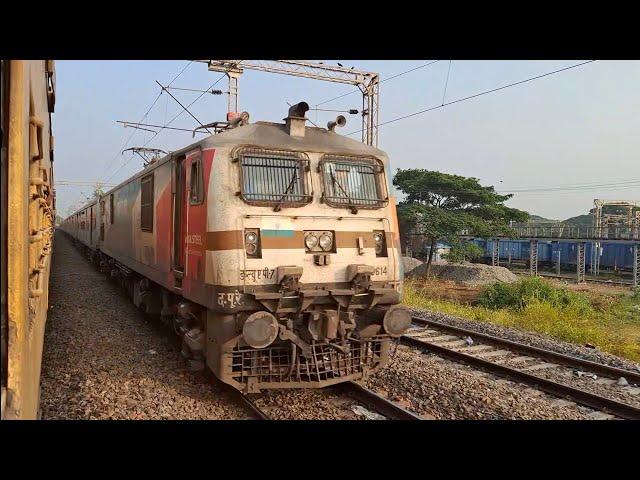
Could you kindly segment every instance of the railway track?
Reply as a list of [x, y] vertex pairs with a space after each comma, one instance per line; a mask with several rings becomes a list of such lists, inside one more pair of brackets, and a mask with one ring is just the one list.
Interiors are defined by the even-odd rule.
[[612, 379], [610, 383], [615, 383], [615, 379], [623, 377], [630, 383], [640, 384], [640, 373], [614, 367], [524, 344], [486, 334], [417, 317], [412, 317], [413, 323], [418, 326], [402, 336], [401, 340], [404, 344], [482, 369], [494, 374], [527, 384], [539, 390], [623, 419], [640, 419], [640, 408], [618, 400], [543, 377], [534, 373], [562, 367], [577, 369], [587, 374], [595, 374]]
[[[369, 389], [354, 382], [345, 382], [329, 388], [354, 399], [369, 409], [390, 420], [423, 420], [420, 416], [404, 408]], [[236, 391], [236, 396], [253, 418], [261, 420], [273, 420], [266, 410], [260, 407], [256, 401], [260, 397], [246, 395]]]

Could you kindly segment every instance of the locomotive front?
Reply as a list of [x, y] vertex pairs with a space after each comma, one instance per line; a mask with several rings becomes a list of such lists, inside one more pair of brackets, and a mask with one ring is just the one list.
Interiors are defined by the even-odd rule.
[[319, 387], [364, 377], [387, 362], [391, 340], [400, 336], [410, 326], [410, 311], [399, 305], [402, 279], [397, 218], [394, 201], [388, 194], [388, 159], [382, 151], [333, 132], [335, 126], [345, 123], [343, 118], [329, 124], [327, 129], [306, 127], [304, 115], [308, 107], [303, 103], [292, 106], [284, 124], [258, 122], [212, 137], [215, 152], [207, 197], [206, 282], [213, 286], [214, 306], [206, 311], [206, 363], [220, 379], [248, 393], [265, 388]]

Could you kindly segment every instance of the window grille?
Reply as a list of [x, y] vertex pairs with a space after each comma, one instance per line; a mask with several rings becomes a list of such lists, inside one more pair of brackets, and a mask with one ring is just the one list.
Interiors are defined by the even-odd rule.
[[385, 206], [388, 202], [384, 180], [384, 168], [381, 162], [375, 159], [328, 155], [324, 155], [320, 163], [320, 169], [323, 180], [324, 188], [323, 199], [329, 206], [340, 207], [379, 208]]
[[152, 174], [142, 177], [141, 182], [141, 230], [151, 232], [153, 231], [153, 214], [154, 186], [154, 175]]
[[291, 152], [272, 151], [259, 149], [244, 149], [239, 155], [239, 161], [241, 169], [241, 196], [247, 203], [257, 205], [271, 205], [277, 208], [284, 207], [297, 207], [307, 204], [312, 200], [312, 196], [309, 192], [308, 176], [309, 162], [304, 154]]

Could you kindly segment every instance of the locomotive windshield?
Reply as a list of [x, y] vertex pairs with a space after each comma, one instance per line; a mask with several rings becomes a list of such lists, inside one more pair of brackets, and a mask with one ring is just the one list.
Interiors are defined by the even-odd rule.
[[308, 159], [301, 154], [290, 152], [280, 152], [261, 150], [245, 150], [240, 153], [242, 197], [247, 203], [258, 205], [272, 205], [278, 210], [283, 206], [290, 207], [301, 206], [310, 202], [312, 198], [308, 191], [306, 178], [308, 169]]
[[379, 208], [387, 204], [387, 200], [384, 185], [384, 166], [376, 160], [372, 159], [333, 156], [325, 155], [320, 163], [324, 186], [324, 199], [327, 204], [335, 207], [368, 208]]

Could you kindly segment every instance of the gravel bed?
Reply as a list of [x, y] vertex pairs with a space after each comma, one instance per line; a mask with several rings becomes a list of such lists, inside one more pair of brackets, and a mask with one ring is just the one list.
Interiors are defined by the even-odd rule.
[[514, 341], [525, 343], [534, 346], [604, 364], [637, 372], [640, 371], [640, 364], [617, 356], [581, 345], [556, 340], [538, 333], [523, 330], [515, 328], [501, 326], [490, 323], [465, 319], [442, 313], [425, 310], [411, 309], [413, 314], [418, 317], [440, 322], [446, 324], [468, 329]]
[[618, 401], [640, 408], [640, 386], [628, 382], [626, 386], [621, 386], [617, 385], [615, 380], [601, 379], [596, 374], [596, 378], [589, 376], [578, 377], [571, 368], [553, 368], [551, 369], [544, 369], [532, 372], [535, 375], [549, 380], [568, 385]]
[[390, 363], [364, 381], [364, 385], [418, 413], [427, 419], [590, 419], [591, 410], [551, 396], [521, 384], [515, 383], [449, 360], [404, 346], [399, 346]]
[[[496, 282], [513, 283], [517, 281], [518, 277], [507, 268], [498, 266], [493, 266], [477, 263], [450, 264], [446, 263], [436, 263], [431, 265], [429, 275], [440, 280], [451, 281], [471, 287], [491, 284]], [[412, 278], [426, 278], [427, 274], [427, 263], [417, 266], [407, 273], [407, 277]]]
[[123, 291], [87, 261], [64, 234], [58, 233], [55, 239], [50, 290], [50, 306], [45, 334], [41, 382], [41, 406], [43, 419], [238, 419], [249, 418], [247, 412], [218, 385], [212, 383], [204, 374], [189, 372], [180, 354], [179, 345], [164, 327], [148, 319], [138, 311]]
[[267, 391], [252, 399], [256, 405], [273, 419], [279, 420], [364, 420], [362, 416], [356, 414], [351, 408], [359, 403], [345, 394], [336, 393], [332, 388], [318, 390], [314, 389], [304, 390], [300, 389]]

